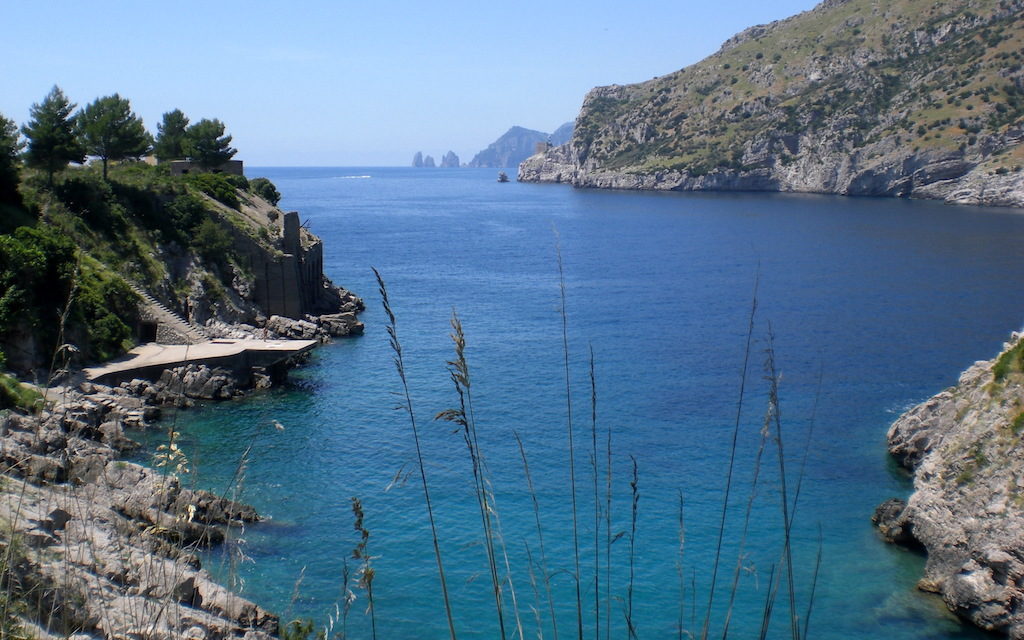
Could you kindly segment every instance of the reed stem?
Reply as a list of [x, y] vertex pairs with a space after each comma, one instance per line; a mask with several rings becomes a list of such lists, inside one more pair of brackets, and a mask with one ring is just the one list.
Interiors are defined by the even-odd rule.
[[524, 445], [518, 433], [514, 430], [513, 434], [518, 444], [529, 491], [532, 500], [541, 556], [541, 567], [552, 624], [554, 640], [558, 640], [558, 628], [553, 597], [550, 584], [550, 573], [548, 567], [539, 504], [533, 482]]
[[632, 467], [632, 479], [630, 483], [632, 498], [632, 507], [629, 562], [629, 575], [627, 595], [626, 620], [629, 637], [635, 640], [637, 636], [637, 629], [634, 623], [633, 614], [633, 594], [635, 574], [635, 551], [639, 496], [638, 485], [638, 465], [635, 457], [631, 455]]
[[371, 267], [377, 280], [384, 310], [389, 320], [387, 329], [390, 339], [390, 346], [395, 355], [393, 360], [402, 385], [404, 402], [401, 406], [407, 413], [410, 421], [428, 516], [436, 561], [449, 631], [451, 640], [456, 640], [456, 634], [436, 526], [415, 415], [406, 375], [402, 347], [397, 334], [396, 319], [391, 307], [385, 284], [379, 272]]
[[738, 438], [743, 407], [754, 325], [758, 301], [759, 277], [759, 266], [755, 279], [754, 288], [748, 322], [748, 328], [745, 345], [740, 387], [734, 426], [730, 450], [726, 482], [720, 518], [710, 586], [708, 596], [708, 602], [701, 634], [701, 639], [706, 640], [709, 630], [725, 531], [727, 514], [733, 480]]
[[594, 529], [593, 533], [594, 541], [594, 579], [593, 583], [595, 612], [595, 628], [594, 639], [600, 638], [600, 592], [599, 588], [600, 572], [600, 546], [599, 542], [600, 528], [600, 504], [599, 477], [597, 461], [597, 396], [593, 346], [591, 345], [589, 351], [589, 375], [591, 391], [591, 429], [592, 441], [591, 460], [594, 496]]
[[577, 621], [577, 634], [578, 640], [583, 640], [582, 597], [581, 588], [579, 537], [576, 481], [574, 459], [575, 455], [573, 427], [573, 420], [567, 323], [566, 296], [566, 291], [563, 259], [560, 244], [556, 231], [556, 249], [559, 275], [560, 295], [560, 313], [562, 324], [562, 333], [566, 398], [570, 485], [573, 529], [574, 574], [576, 597]]

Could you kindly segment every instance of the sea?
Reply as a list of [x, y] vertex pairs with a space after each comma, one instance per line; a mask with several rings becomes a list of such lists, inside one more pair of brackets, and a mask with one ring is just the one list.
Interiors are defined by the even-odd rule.
[[[365, 299], [364, 334], [323, 345], [278, 388], [169, 415], [150, 436], [149, 451], [173, 428], [195, 469], [186, 482], [252, 503], [267, 520], [235, 532], [230, 543], [203, 554], [204, 565], [220, 580], [286, 621], [305, 618], [334, 638], [450, 638], [447, 609], [461, 638], [588, 638], [793, 637], [836, 639], [943, 639], [983, 637], [948, 613], [939, 597], [916, 590], [925, 557], [883, 542], [870, 523], [877, 504], [912, 493], [911, 479], [886, 453], [886, 430], [902, 412], [950, 386], [974, 361], [992, 358], [1024, 319], [1024, 211], [943, 205], [937, 202], [795, 194], [622, 192], [497, 181], [497, 170], [348, 167], [265, 168], [247, 171], [271, 179], [283, 196], [280, 204], [323, 240], [325, 274]], [[472, 452], [461, 425], [434, 417], [461, 404], [448, 363], [456, 359], [451, 320], [461, 321], [470, 383], [466, 406], [476, 433]], [[400, 375], [375, 268], [386, 284], [408, 397]], [[432, 534], [432, 515], [449, 604], [446, 609]], [[497, 605], [491, 576], [498, 576], [501, 606]], [[363, 514], [357, 530], [353, 499]]]

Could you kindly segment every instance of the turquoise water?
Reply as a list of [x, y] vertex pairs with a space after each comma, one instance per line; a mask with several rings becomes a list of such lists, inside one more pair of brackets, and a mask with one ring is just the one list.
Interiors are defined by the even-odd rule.
[[[1011, 212], [892, 200], [761, 194], [666, 194], [581, 191], [556, 185], [498, 184], [492, 170], [290, 168], [260, 170], [325, 243], [325, 272], [366, 299], [366, 335], [325, 346], [280, 389], [180, 414], [177, 419], [201, 485], [223, 490], [248, 446], [242, 497], [272, 519], [245, 530], [240, 548], [249, 559], [231, 567], [219, 552], [206, 561], [224, 579], [241, 578], [243, 593], [270, 609], [326, 623], [340, 597], [343, 564], [357, 541], [349, 498], [362, 499], [373, 557], [375, 616], [380, 638], [442, 638], [448, 633], [418, 474], [408, 419], [394, 407], [399, 387], [371, 265], [379, 269], [388, 285], [403, 345], [459, 636], [493, 638], [497, 629], [469, 460], [462, 437], [431, 417], [458, 402], [444, 366], [452, 354], [448, 321], [454, 307], [464, 323], [481, 448], [489, 466], [525, 637], [537, 637], [536, 608], [543, 637], [553, 637], [546, 601], [535, 598], [525, 549], [540, 557], [531, 504], [513, 431], [526, 445], [540, 507], [560, 635], [575, 635], [575, 595], [556, 235], [564, 256], [585, 624], [588, 638], [594, 630], [594, 499], [588, 358], [593, 348], [596, 378], [600, 503], [604, 502], [605, 439], [612, 430], [613, 533], [626, 532], [611, 548], [611, 636], [626, 637], [630, 555], [631, 455], [639, 471], [632, 616], [640, 638], [676, 637], [681, 602], [685, 628], [699, 631], [706, 608], [755, 280], [759, 280], [754, 336], [721, 569], [713, 607], [712, 634], [720, 637], [734, 568], [742, 556], [740, 585], [730, 627], [733, 637], [754, 637], [783, 543], [778, 448], [768, 443], [754, 497], [748, 542], [739, 548], [767, 401], [763, 367], [769, 331], [774, 337], [789, 499], [804, 468], [792, 537], [796, 603], [804, 620], [820, 541], [821, 560], [809, 630], [810, 638], [977, 638], [945, 613], [942, 603], [913, 589], [924, 559], [880, 542], [868, 521], [876, 503], [910, 492], [909, 482], [885, 454], [885, 429], [902, 410], [947, 386], [973, 361], [991, 357], [1024, 317], [1024, 301], [1014, 290], [1024, 272], [1024, 216]], [[365, 592], [359, 590], [346, 624], [351, 637], [370, 637]], [[775, 607], [771, 638], [787, 634], [788, 596], [784, 582]], [[604, 524], [599, 532], [601, 635], [606, 628]], [[683, 592], [680, 596], [678, 493], [684, 497]]]

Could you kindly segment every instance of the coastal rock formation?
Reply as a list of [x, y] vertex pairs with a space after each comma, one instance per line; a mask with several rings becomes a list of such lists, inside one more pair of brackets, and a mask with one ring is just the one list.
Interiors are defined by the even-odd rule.
[[421, 151], [417, 151], [414, 155], [411, 166], [417, 168], [423, 168], [423, 155]]
[[1024, 73], [1022, 69], [1024, 42], [1024, 0], [947, 1], [938, 3], [914, 0], [882, 6], [864, 0], [829, 1], [790, 19], [750, 28], [726, 42], [718, 52], [691, 67], [637, 85], [596, 87], [585, 98], [570, 142], [524, 161], [518, 174], [521, 181], [564, 182], [575, 186], [627, 189], [785, 191], [934, 198], [956, 203], [1024, 206]]
[[428, 155], [424, 157], [423, 164], [423, 168], [436, 168], [435, 160], [432, 156]]
[[458, 156], [453, 151], [449, 150], [442, 158], [440, 165], [441, 168], [456, 168], [460, 167], [460, 161]]
[[914, 492], [906, 503], [891, 500], [878, 508], [874, 519], [887, 539], [903, 544], [920, 545], [927, 553], [926, 571], [918, 587], [939, 593], [952, 611], [983, 628], [1024, 639], [1024, 451], [1024, 341], [1015, 333], [1001, 354], [991, 361], [977, 363], [962, 374], [957, 384], [906, 412], [894, 423], [888, 433], [889, 451], [914, 475]]
[[[195, 550], [227, 540], [228, 527], [260, 520], [253, 508], [207, 492], [188, 489], [175, 476], [116, 459], [118, 452], [131, 446], [122, 429], [129, 425], [139, 426], [159, 410], [125, 389], [85, 385], [85, 393], [69, 388], [58, 405], [36, 417], [8, 414], [0, 419], [0, 454], [6, 464], [5, 490], [0, 493], [0, 517], [5, 523], [5, 556], [12, 561], [3, 584], [26, 609], [19, 612], [22, 625], [67, 637], [86, 637], [213, 638], [244, 637], [254, 640], [268, 640], [277, 633], [278, 618], [215, 583], [201, 565]], [[189, 461], [169, 447], [164, 458], [171, 472], [185, 472]]]
[[518, 126], [513, 126], [485, 149], [476, 154], [467, 166], [482, 168], [506, 168], [515, 167], [534, 154], [538, 143], [545, 143], [548, 139], [548, 133], [528, 129]]

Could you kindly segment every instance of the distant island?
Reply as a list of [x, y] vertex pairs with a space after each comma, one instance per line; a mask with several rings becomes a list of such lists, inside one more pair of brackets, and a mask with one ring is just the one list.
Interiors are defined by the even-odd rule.
[[516, 168], [524, 161], [539, 150], [567, 143], [571, 138], [574, 126], [571, 121], [559, 126], [552, 134], [517, 126], [513, 126], [485, 149], [476, 154], [469, 163], [462, 165], [458, 155], [450, 150], [442, 156], [441, 162], [437, 164], [431, 155], [424, 155], [422, 151], [417, 151], [412, 158], [411, 166], [417, 168], [456, 168], [462, 166], [474, 168]]
[[547, 133], [518, 126], [513, 126], [485, 149], [476, 154], [466, 166], [485, 168], [515, 168], [528, 158], [536, 153], [538, 149], [538, 144], [555, 146], [567, 143], [572, 135], [573, 123], [569, 122], [562, 125], [556, 129], [554, 133]]
[[677, 190], [788, 191], [931, 198], [957, 203], [1024, 206], [1024, 74], [1024, 24], [1020, 2], [929, 2], [913, 0], [882, 6], [863, 0], [827, 0], [814, 9], [784, 20], [750, 28], [726, 41], [718, 52], [687, 68], [638, 84], [597, 87], [585, 97], [571, 141], [528, 159], [518, 171], [521, 181], [563, 182], [582, 187]]

